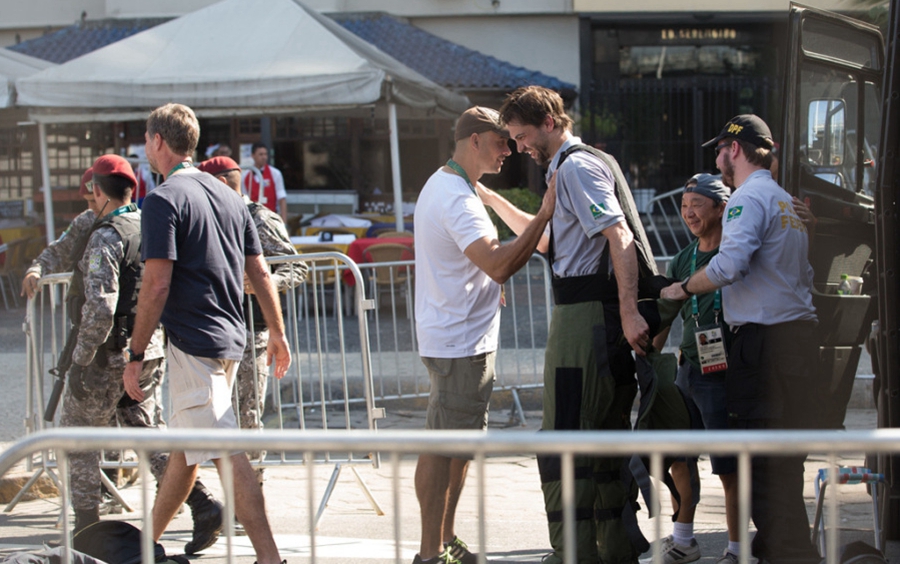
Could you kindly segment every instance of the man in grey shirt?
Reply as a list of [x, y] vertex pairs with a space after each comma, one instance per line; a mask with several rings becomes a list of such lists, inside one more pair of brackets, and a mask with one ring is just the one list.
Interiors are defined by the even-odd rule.
[[[650, 326], [638, 310], [637, 295], [639, 265], [636, 236], [618, 196], [618, 189], [628, 190], [617, 181], [618, 166], [610, 155], [591, 153], [571, 131], [572, 120], [565, 112], [560, 95], [547, 89], [533, 86], [518, 89], [508, 96], [499, 112], [520, 152], [527, 152], [540, 166], [547, 166], [547, 182], [555, 182], [557, 197], [549, 244], [555, 301], [544, 364], [543, 430], [630, 429], [630, 407], [636, 394], [635, 366], [632, 350], [643, 356], [650, 345]], [[630, 486], [622, 480], [623, 459], [575, 457], [576, 559], [577, 563], [634, 564], [646, 547], [632, 540], [641, 535], [634, 518], [635, 505]], [[538, 457], [538, 462], [553, 553], [544, 562], [556, 564], [564, 561], [560, 462], [558, 457]], [[514, 227], [509, 207], [491, 197], [486, 202]]]

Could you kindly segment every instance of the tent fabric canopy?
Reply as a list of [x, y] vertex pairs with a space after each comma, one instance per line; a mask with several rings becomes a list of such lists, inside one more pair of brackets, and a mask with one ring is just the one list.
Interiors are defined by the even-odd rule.
[[16, 79], [34, 74], [44, 69], [54, 66], [52, 63], [5, 49], [0, 49], [0, 109], [13, 105], [14, 97], [14, 84]]
[[173, 101], [188, 105], [197, 110], [205, 108], [282, 108], [351, 107], [386, 100], [419, 109], [431, 110], [454, 117], [468, 107], [468, 100], [432, 82], [325, 17], [294, 0], [224, 0], [72, 60], [16, 81], [18, 105], [36, 108], [78, 108], [98, 110], [152, 108]]
[[82, 56], [16, 81], [17, 105], [29, 107], [29, 116], [39, 124], [48, 239], [54, 232], [45, 124], [66, 121], [113, 121], [146, 116], [146, 110], [171, 102], [186, 104], [200, 115], [217, 112], [238, 114], [252, 109], [260, 114], [293, 108], [297, 113], [386, 103], [389, 112], [392, 178], [397, 226], [403, 226], [397, 119], [397, 104], [454, 118], [469, 106], [469, 99], [441, 87], [296, 0], [225, 0], [152, 28]]

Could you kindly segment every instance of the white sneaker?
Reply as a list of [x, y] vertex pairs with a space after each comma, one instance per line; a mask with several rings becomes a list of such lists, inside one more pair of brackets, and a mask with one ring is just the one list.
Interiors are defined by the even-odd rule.
[[673, 536], [669, 535], [663, 539], [661, 548], [662, 562], [665, 564], [684, 564], [696, 561], [701, 558], [701, 552], [696, 539], [691, 539], [691, 544], [686, 546], [675, 543]]
[[730, 552], [726, 549], [722, 556], [716, 561], [716, 564], [738, 564], [739, 560], [739, 556], [734, 554]]

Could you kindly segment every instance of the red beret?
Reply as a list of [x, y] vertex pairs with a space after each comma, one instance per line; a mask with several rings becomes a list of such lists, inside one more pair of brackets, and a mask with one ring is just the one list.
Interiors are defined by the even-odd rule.
[[108, 154], [100, 157], [93, 164], [93, 175], [110, 176], [119, 176], [130, 180], [133, 188], [137, 183], [131, 164], [123, 157], [113, 154]]
[[202, 171], [210, 174], [214, 176], [234, 170], [240, 170], [240, 166], [231, 157], [223, 156], [217, 156], [206, 160], [199, 164], [197, 168]]
[[92, 181], [93, 175], [93, 167], [87, 169], [84, 173], [82, 177], [80, 186], [79, 190], [79, 194], [82, 198], [92, 192], [92, 190], [89, 190], [87, 184]]

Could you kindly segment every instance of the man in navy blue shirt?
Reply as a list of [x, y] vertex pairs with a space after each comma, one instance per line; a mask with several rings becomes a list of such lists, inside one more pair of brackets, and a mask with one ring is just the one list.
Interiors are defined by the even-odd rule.
[[[213, 177], [194, 168], [191, 159], [199, 138], [199, 123], [190, 107], [171, 103], [154, 110], [147, 120], [146, 153], [151, 166], [166, 180], [146, 197], [142, 210], [143, 255], [145, 270], [124, 378], [126, 392], [137, 401], [143, 396], [138, 382], [144, 351], [153, 328], [161, 320], [168, 335], [167, 357], [173, 412], [168, 425], [174, 428], [237, 428], [231, 401], [232, 384], [245, 346], [245, 324], [242, 311], [243, 279], [245, 272], [257, 297], [271, 335], [267, 349], [270, 364], [275, 359], [275, 377], [283, 378], [291, 361], [280, 308], [253, 222], [241, 197]], [[244, 453], [231, 453], [234, 482], [236, 513], [255, 548], [258, 564], [277, 564], [281, 560], [266, 517], [262, 493], [253, 470]], [[153, 510], [153, 536], [157, 542], [185, 500], [197, 476], [198, 464], [211, 459], [222, 473], [218, 452], [172, 452]]]

